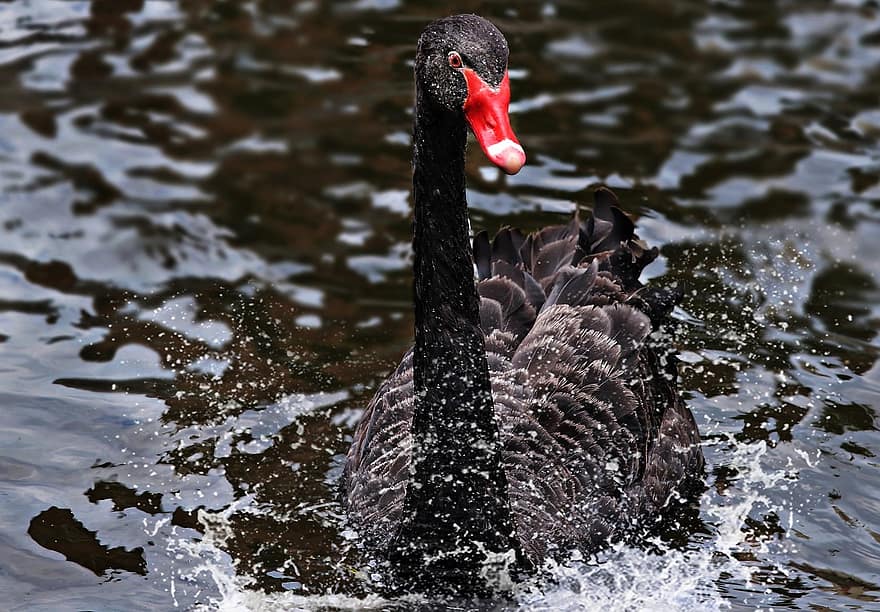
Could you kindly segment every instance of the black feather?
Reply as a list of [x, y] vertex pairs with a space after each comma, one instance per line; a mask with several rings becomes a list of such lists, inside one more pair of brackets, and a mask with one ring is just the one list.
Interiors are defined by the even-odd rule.
[[574, 256], [576, 241], [570, 237], [565, 237], [548, 243], [540, 248], [535, 255], [532, 268], [530, 272], [542, 286], [547, 287], [552, 286], [556, 273], [565, 266], [570, 265]]
[[520, 264], [522, 262], [519, 250], [523, 241], [523, 237], [519, 230], [508, 228], [504, 228], [493, 238], [491, 252], [493, 261], [502, 261], [514, 265]]
[[473, 256], [478, 272], [478, 277], [481, 279], [489, 278], [492, 274], [491, 267], [491, 248], [486, 230], [480, 232], [474, 237], [473, 244]]
[[552, 288], [545, 302], [545, 306], [556, 304], [563, 304], [578, 305], [587, 304], [598, 274], [598, 266], [595, 261], [585, 267], [577, 268], [570, 266], [564, 267], [556, 274]]
[[[526, 559], [536, 565], [550, 553], [575, 548], [593, 552], [609, 541], [655, 524], [675, 491], [697, 491], [703, 464], [696, 424], [674, 388], [674, 369], [664, 371], [647, 337], [681, 299], [680, 289], [644, 288], [638, 280], [641, 270], [658, 254], [637, 239], [634, 223], [620, 209], [616, 196], [606, 188], [596, 190], [594, 212], [586, 220], [550, 227], [524, 237], [516, 230], [504, 229], [490, 242], [484, 231], [474, 237], [473, 255], [478, 273], [479, 312], [502, 448], [502, 460], [519, 545]], [[378, 391], [354, 437], [346, 471], [349, 511], [369, 541], [386, 541], [399, 525], [409, 477], [410, 444], [409, 428], [413, 414], [412, 358], [408, 353], [398, 370]]]

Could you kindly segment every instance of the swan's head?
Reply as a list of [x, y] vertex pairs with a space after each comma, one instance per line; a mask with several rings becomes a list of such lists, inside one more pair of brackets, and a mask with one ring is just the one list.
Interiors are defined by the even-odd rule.
[[508, 110], [510, 95], [507, 67], [509, 50], [505, 38], [492, 23], [475, 15], [456, 15], [432, 22], [425, 28], [420, 36], [415, 64], [415, 74], [420, 96], [423, 101], [451, 112], [463, 114], [487, 158], [509, 174], [516, 174], [526, 162], [525, 154], [510, 125]]

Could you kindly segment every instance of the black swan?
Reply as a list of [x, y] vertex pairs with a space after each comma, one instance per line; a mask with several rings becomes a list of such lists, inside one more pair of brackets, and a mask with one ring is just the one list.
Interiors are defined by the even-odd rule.
[[493, 24], [472, 14], [435, 20], [421, 33], [415, 62], [416, 108], [414, 127], [414, 267], [415, 345], [375, 394], [355, 432], [344, 473], [347, 513], [366, 545], [386, 566], [392, 588], [455, 592], [485, 592], [494, 580], [538, 567], [548, 556], [579, 550], [589, 552], [656, 522], [702, 481], [703, 462], [696, 422], [676, 391], [674, 359], [651, 348], [648, 336], [674, 307], [676, 292], [643, 287], [637, 277], [658, 252], [641, 243], [610, 189], [598, 188], [592, 216], [525, 236], [515, 229], [504, 229], [490, 242], [482, 232], [470, 243], [464, 167], [468, 124], [489, 159], [511, 175], [523, 166], [526, 157], [510, 127], [507, 41]]

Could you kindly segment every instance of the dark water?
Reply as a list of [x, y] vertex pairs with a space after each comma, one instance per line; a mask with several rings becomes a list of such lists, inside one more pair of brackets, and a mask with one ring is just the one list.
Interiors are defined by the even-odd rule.
[[0, 352], [0, 592], [13, 610], [268, 609], [383, 606], [364, 585], [335, 494], [341, 456], [361, 407], [410, 342], [409, 213], [411, 58], [419, 30], [430, 18], [472, 9], [494, 19], [510, 39], [514, 125], [531, 161], [518, 177], [501, 177], [475, 150], [467, 163], [474, 230], [512, 224], [528, 229], [565, 220], [585, 186], [610, 183], [639, 222], [642, 237], [662, 247], [663, 259], [647, 271], [659, 282], [683, 281], [690, 293], [678, 316], [685, 392], [704, 433], [711, 485], [701, 504], [704, 527], [661, 556], [621, 548], [596, 561], [556, 568], [557, 583], [531, 585], [502, 607], [530, 609], [751, 609], [880, 610], [880, 418], [880, 277], [880, 12], [875, 1], [588, 2], [513, 2], [273, 1], [16, 0], [0, 3]]

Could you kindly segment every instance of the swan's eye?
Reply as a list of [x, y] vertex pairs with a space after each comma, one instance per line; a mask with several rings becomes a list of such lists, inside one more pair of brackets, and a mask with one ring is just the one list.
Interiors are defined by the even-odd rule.
[[453, 51], [448, 54], [448, 61], [450, 66], [456, 69], [460, 69], [463, 64], [462, 60], [459, 54]]

